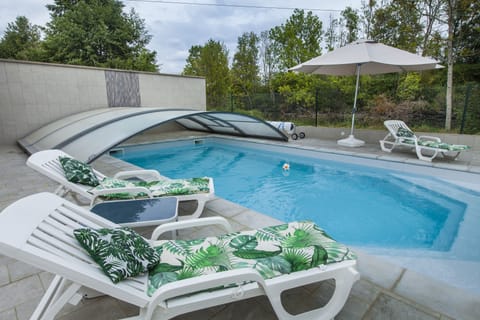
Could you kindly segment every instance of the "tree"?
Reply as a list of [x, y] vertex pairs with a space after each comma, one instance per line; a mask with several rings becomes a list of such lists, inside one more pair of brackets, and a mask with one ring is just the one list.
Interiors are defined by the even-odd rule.
[[346, 43], [350, 43], [358, 39], [359, 30], [358, 27], [359, 21], [359, 17], [356, 11], [350, 7], [346, 7], [341, 13], [342, 17], [344, 18], [345, 24], [346, 34], [346, 38], [345, 36]]
[[293, 108], [297, 109], [301, 108], [305, 110], [309, 109], [313, 110], [315, 103], [315, 90], [318, 86], [319, 76], [302, 73], [285, 72], [287, 73], [277, 73], [273, 79], [273, 85], [275, 86], [276, 90], [283, 98], [287, 102], [287, 106], [281, 106], [280, 113], [283, 117], [284, 114], [289, 112], [289, 109]]
[[288, 19], [285, 24], [270, 29], [269, 34], [272, 46], [273, 53], [277, 60], [276, 65], [280, 71], [284, 71], [291, 67], [308, 60], [321, 54], [321, 49], [320, 45], [323, 33], [322, 27], [322, 23], [317, 16], [313, 15], [311, 11], [305, 14], [304, 10], [295, 9], [293, 14]]
[[376, 1], [374, 0], [368, 0], [366, 1], [362, 0], [361, 5], [362, 3], [361, 13], [362, 11], [362, 20], [364, 36], [367, 39], [373, 39], [372, 35], [371, 34], [371, 27], [373, 23], [373, 18], [376, 5]]
[[416, 52], [423, 40], [423, 29], [420, 12], [417, 7], [418, 0], [395, 0], [381, 8], [377, 8], [374, 14], [374, 18], [371, 32], [372, 38], [383, 43], [405, 50], [412, 52]]
[[471, 0], [458, 0], [456, 19], [454, 29], [456, 62], [474, 64], [480, 63], [480, 2]]
[[[446, 45], [442, 46], [442, 50], [445, 54], [445, 59], [447, 67], [446, 96], [445, 109], [446, 110], [445, 127], [446, 130], [451, 130], [451, 125], [453, 106], [453, 88], [454, 66], [455, 62], [466, 63], [476, 63], [480, 62], [480, 42], [479, 38], [480, 32], [480, 4], [474, 0], [441, 0], [441, 12], [438, 19], [447, 29], [447, 36], [445, 40]], [[463, 74], [473, 71], [473, 77], [478, 79], [475, 75], [476, 69], [470, 66]], [[431, 51], [431, 41], [428, 49]], [[437, 39], [440, 38], [437, 31]], [[467, 74], [466, 78], [470, 78]]]
[[87, 0], [83, 1], [55, 0], [53, 5], [47, 5], [51, 18], [45, 29], [46, 35], [44, 46], [50, 61], [61, 63], [149, 71], [157, 71], [155, 60], [156, 52], [147, 50], [146, 46], [151, 39], [145, 28], [145, 23], [133, 9], [128, 13], [122, 12], [124, 5], [118, 0]]
[[332, 15], [330, 13], [329, 18], [329, 23], [327, 29], [325, 33], [325, 37], [326, 47], [327, 51], [331, 51], [335, 49], [338, 45], [337, 44], [339, 40], [340, 36], [337, 35], [337, 30], [339, 26], [339, 22], [338, 19], [334, 19]]
[[446, 0], [446, 6], [448, 30], [447, 45], [447, 77], [446, 100], [446, 112], [445, 129], [450, 131], [451, 127], [452, 108], [453, 96], [452, 97], [453, 90], [453, 74], [454, 54], [453, 52], [454, 48], [453, 44], [454, 36], [454, 31], [457, 9], [458, 0]]
[[184, 75], [192, 75], [205, 77], [206, 83], [207, 107], [213, 108], [224, 107], [224, 100], [230, 88], [230, 81], [228, 63], [228, 51], [225, 45], [221, 42], [211, 39], [203, 46], [195, 45], [190, 48], [189, 52], [183, 72]]
[[41, 39], [40, 26], [32, 25], [25, 16], [18, 16], [14, 22], [8, 24], [0, 43], [0, 58], [5, 58], [21, 60], [40, 60], [41, 52], [40, 46], [41, 42], [40, 37]]
[[275, 58], [273, 54], [273, 50], [269, 36], [269, 31], [263, 31], [260, 35], [259, 44], [260, 48], [259, 52], [260, 52], [261, 76], [264, 85], [270, 88], [270, 80], [275, 71], [275, 66], [274, 62]]
[[234, 55], [232, 69], [232, 88], [235, 94], [246, 95], [250, 102], [250, 106], [252, 108], [251, 95], [259, 84], [259, 68], [258, 63], [259, 49], [258, 50], [259, 37], [254, 32], [244, 33], [244, 34], [238, 38], [237, 51]]
[[440, 18], [442, 3], [445, 0], [422, 0], [419, 4], [421, 12], [425, 22], [424, 21], [425, 28], [422, 47], [422, 55], [424, 56], [428, 55], [433, 56], [432, 54], [439, 54], [438, 45], [437, 39], [440, 32], [434, 29], [435, 25], [438, 24], [438, 19]]

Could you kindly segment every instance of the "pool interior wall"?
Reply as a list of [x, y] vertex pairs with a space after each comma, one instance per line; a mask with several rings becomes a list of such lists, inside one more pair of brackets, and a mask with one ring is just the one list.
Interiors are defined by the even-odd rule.
[[[303, 156], [342, 162], [347, 163], [353, 163], [376, 168], [378, 167], [398, 172], [402, 179], [406, 179], [418, 186], [429, 189], [435, 188], [434, 191], [454, 199], [461, 199], [466, 205], [465, 212], [462, 217], [451, 217], [451, 221], [447, 221], [447, 230], [449, 225], [456, 225], [459, 219], [463, 219], [457, 232], [455, 240], [447, 252], [438, 252], [427, 250], [397, 248], [365, 247], [357, 246], [359, 248], [380, 256], [401, 265], [473, 291], [480, 294], [480, 250], [475, 249], [480, 240], [478, 233], [480, 217], [479, 189], [471, 189], [470, 186], [477, 186], [472, 181], [472, 174], [457, 171], [418, 166], [414, 165], [355, 157], [297, 147], [288, 147], [236, 139], [215, 138], [163, 141], [161, 145], [169, 148], [181, 146], [186, 144], [197, 145], [220, 142], [227, 145], [254, 148], [276, 152], [285, 152], [285, 149], [296, 156]], [[133, 150], [138, 151], [150, 149], [153, 145], [138, 145], [119, 148], [113, 150], [112, 154], [122, 155]], [[418, 176], [404, 174], [405, 172], [418, 174]], [[439, 180], [444, 183], [440, 184], [435, 180]]]

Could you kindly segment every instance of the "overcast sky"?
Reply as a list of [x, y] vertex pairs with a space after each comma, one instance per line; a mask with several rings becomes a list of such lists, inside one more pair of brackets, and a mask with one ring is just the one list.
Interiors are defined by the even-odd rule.
[[[133, 7], [140, 16], [145, 21], [148, 32], [153, 36], [148, 48], [157, 52], [157, 62], [160, 66], [160, 72], [178, 74], [182, 72], [191, 45], [203, 45], [210, 39], [224, 42], [229, 51], [230, 60], [236, 50], [237, 39], [245, 32], [253, 31], [258, 34], [273, 27], [283, 24], [293, 14], [293, 9], [276, 9], [272, 8], [300, 8], [313, 11], [323, 22], [325, 31], [330, 13], [338, 19], [341, 10], [349, 6], [355, 9], [360, 9], [360, 0], [311, 1], [297, 0], [292, 1], [286, 0], [181, 0], [165, 1], [161, 0], [123, 1], [126, 11]], [[45, 5], [53, 2], [53, 0], [0, 0], [0, 33], [2, 37], [8, 22], [14, 22], [17, 16], [26, 16], [31, 23], [44, 26], [50, 18]]]

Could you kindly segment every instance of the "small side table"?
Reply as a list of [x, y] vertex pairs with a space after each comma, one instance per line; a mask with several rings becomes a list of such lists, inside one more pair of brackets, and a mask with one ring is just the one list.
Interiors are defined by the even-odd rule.
[[97, 204], [90, 209], [93, 212], [115, 223], [125, 226], [134, 227], [155, 226], [160, 224], [177, 220], [178, 214], [178, 201], [176, 197], [161, 197], [157, 198], [130, 200], [108, 201], [102, 202]]

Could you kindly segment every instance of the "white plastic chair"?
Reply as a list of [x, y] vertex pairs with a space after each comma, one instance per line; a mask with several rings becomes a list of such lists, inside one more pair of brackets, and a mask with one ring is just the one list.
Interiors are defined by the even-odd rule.
[[[163, 285], [150, 297], [146, 294], [147, 276], [141, 276], [124, 280], [116, 284], [111, 281], [83, 249], [73, 236], [73, 230], [77, 228], [112, 228], [116, 225], [65, 199], [50, 193], [40, 193], [18, 200], [0, 213], [0, 253], [47, 271], [56, 275], [30, 319], [53, 319], [67, 303], [78, 303], [81, 298], [79, 291], [85, 287], [139, 307], [139, 315], [128, 319], [169, 319], [177, 315], [214, 306], [262, 295], [266, 295], [279, 319], [331, 319], [343, 308], [353, 284], [360, 278], [355, 268], [356, 260], [348, 260], [302, 271], [294, 272], [266, 280], [253, 268], [236, 269], [177, 281]], [[330, 300], [322, 307], [296, 315], [292, 315], [285, 311], [281, 302], [281, 294], [284, 290], [330, 279], [335, 279], [335, 290]], [[212, 217], [169, 223], [160, 226], [153, 232], [152, 242], [162, 234], [175, 230], [217, 224], [231, 231], [231, 227], [225, 219], [218, 217]], [[232, 284], [239, 284], [241, 289], [228, 286]]]
[[[387, 152], [391, 152], [398, 146], [410, 148], [415, 150], [417, 157], [421, 160], [430, 162], [440, 154], [446, 157], [453, 159], [457, 158], [461, 151], [469, 149], [469, 147], [464, 145], [454, 145], [443, 143], [439, 137], [431, 136], [416, 136], [410, 128], [401, 120], [387, 120], [383, 122], [389, 132], [383, 139], [379, 141], [382, 151]], [[399, 129], [403, 129], [413, 134], [409, 137], [399, 135]], [[441, 148], [440, 146], [445, 147], [449, 148]]]
[[[59, 161], [59, 157], [73, 157], [60, 150], [53, 149], [40, 151], [33, 154], [27, 159], [27, 165], [31, 168], [35, 170], [60, 184], [59, 188], [54, 193], [63, 196], [69, 192], [82, 196], [90, 201], [91, 207], [100, 196], [115, 193], [146, 193], [149, 197], [153, 197], [149, 189], [143, 187], [127, 188], [112, 188], [101, 190], [96, 190], [92, 187], [68, 181], [65, 176], [63, 170]], [[175, 195], [179, 201], [197, 201], [197, 208], [191, 215], [178, 217], [182, 219], [198, 218], [202, 213], [206, 203], [215, 197], [213, 179], [209, 177], [209, 192], [184, 195]], [[116, 179], [140, 178], [147, 181], [162, 180], [166, 178], [161, 176], [159, 172], [155, 170], [135, 170], [131, 171], [125, 171], [119, 172], [112, 177]], [[105, 175], [98, 171], [92, 168], [99, 181], [104, 179]]]

